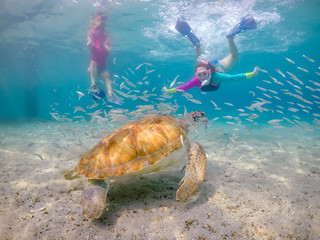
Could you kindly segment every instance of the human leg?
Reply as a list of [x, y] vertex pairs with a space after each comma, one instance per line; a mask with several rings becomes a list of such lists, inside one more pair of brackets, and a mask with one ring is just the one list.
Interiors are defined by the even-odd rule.
[[96, 80], [98, 72], [98, 70], [97, 63], [93, 61], [91, 61], [88, 70], [90, 74], [91, 80], [91, 88], [94, 88], [96, 85]]
[[227, 72], [231, 70], [231, 69], [234, 65], [238, 59], [239, 56], [237, 47], [235, 43], [233, 38], [228, 38], [229, 51], [230, 53], [229, 55], [221, 60], [220, 61], [220, 62], [223, 67], [226, 73]]
[[104, 70], [101, 74], [101, 76], [105, 81], [106, 88], [108, 93], [108, 96], [111, 97], [112, 95], [112, 87], [110, 79], [110, 75], [108, 71], [106, 70]]

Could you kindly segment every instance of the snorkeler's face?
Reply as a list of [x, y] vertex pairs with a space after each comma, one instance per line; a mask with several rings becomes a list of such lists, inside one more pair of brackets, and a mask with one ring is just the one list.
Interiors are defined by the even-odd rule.
[[96, 27], [101, 25], [105, 25], [106, 21], [105, 23], [106, 18], [104, 17], [102, 17], [98, 15], [91, 17], [90, 21], [91, 21], [92, 26]]
[[208, 80], [211, 78], [211, 70], [209, 69], [204, 68], [206, 67], [198, 67], [196, 72], [195, 75], [201, 82]]

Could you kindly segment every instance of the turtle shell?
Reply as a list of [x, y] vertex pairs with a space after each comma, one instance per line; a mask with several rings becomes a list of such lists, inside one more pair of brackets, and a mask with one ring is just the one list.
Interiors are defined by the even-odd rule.
[[160, 115], [158, 116], [153, 116], [131, 122], [125, 125], [101, 141], [81, 158], [74, 170], [75, 174], [82, 175], [92, 179], [102, 179], [110, 177], [119, 176], [129, 173], [141, 170], [157, 163], [174, 151], [182, 147], [182, 137], [184, 142], [186, 138], [186, 132], [183, 123], [178, 119], [169, 115]]

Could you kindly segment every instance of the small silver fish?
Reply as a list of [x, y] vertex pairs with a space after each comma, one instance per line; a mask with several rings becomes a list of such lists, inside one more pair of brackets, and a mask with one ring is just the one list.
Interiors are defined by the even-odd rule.
[[276, 70], [282, 77], [286, 78], [285, 74], [279, 69], [276, 69]]
[[212, 120], [213, 121], [215, 121], [219, 119], [221, 117], [217, 117]]
[[277, 125], [282, 121], [284, 120], [281, 119], [272, 119], [274, 120], [269, 120], [268, 123], [273, 125]]
[[198, 104], [202, 104], [202, 102], [198, 100], [189, 98], [188, 100], [194, 103]]
[[289, 58], [285, 57], [285, 59], [289, 62], [293, 64], [295, 64], [295, 62]]
[[268, 73], [268, 71], [263, 69], [259, 68], [259, 71], [266, 73]]
[[34, 155], [38, 157], [42, 160], [44, 160], [44, 159], [40, 154], [34, 153]]
[[300, 109], [289, 107], [291, 108], [288, 108], [289, 111], [294, 112], [298, 112], [299, 110]]
[[100, 103], [96, 103], [88, 107], [88, 109], [92, 109], [98, 106], [99, 104]]
[[134, 69], [137, 70], [142, 66], [145, 64], [143, 63], [139, 65]]
[[156, 70], [149, 70], [149, 72], [146, 68], [146, 74], [149, 74], [155, 71]]
[[312, 59], [303, 54], [302, 57], [306, 58], [307, 60], [314, 63], [315, 61]]
[[310, 72], [306, 69], [299, 67], [297, 67], [298, 69], [304, 72], [308, 72], [306, 73]]
[[280, 100], [282, 99], [277, 96], [273, 96], [275, 99]]
[[169, 87], [172, 88], [174, 85], [177, 79], [180, 75], [177, 75], [171, 83]]
[[260, 117], [256, 114], [253, 114], [248, 118], [252, 120], [257, 118]]
[[258, 86], [255, 87], [263, 91], [268, 91], [266, 89]]
[[272, 97], [269, 95], [265, 93], [262, 93], [263, 95], [271, 99]]
[[318, 83], [312, 80], [309, 80], [310, 82], [319, 87], [320, 87], [320, 83]]
[[217, 104], [211, 100], [210, 100], [216, 109], [217, 108], [218, 108]]
[[234, 106], [232, 103], [224, 102], [224, 104], [230, 106]]
[[78, 100], [82, 99], [80, 98], [84, 96], [85, 95], [81, 92], [79, 91], [75, 91], [77, 92], [79, 96]]
[[75, 109], [73, 113], [76, 113], [77, 111], [81, 111], [85, 113], [86, 113], [86, 109], [85, 111], [82, 107], [77, 106], [76, 108], [75, 106]]
[[315, 89], [308, 86], [305, 87], [312, 91], [317, 91]]
[[269, 89], [267, 90], [274, 94], [278, 94], [279, 93], [273, 90]]

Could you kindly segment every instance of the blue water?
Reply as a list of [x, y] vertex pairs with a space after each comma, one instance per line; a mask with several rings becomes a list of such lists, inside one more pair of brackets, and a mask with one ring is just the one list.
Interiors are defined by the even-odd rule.
[[[112, 38], [112, 50], [107, 62], [114, 90], [137, 95], [137, 99], [123, 98], [121, 105], [100, 101], [94, 101], [88, 91], [90, 80], [87, 70], [90, 60], [90, 53], [86, 45], [90, 17], [100, 9], [101, 0], [56, 0], [52, 1], [30, 0], [1, 0], [0, 9], [0, 192], [0, 235], [5, 239], [222, 239], [320, 239], [319, 225], [320, 127], [320, 0], [221, 0], [217, 1], [195, 0], [130, 0], [105, 1], [108, 6], [108, 23], [106, 27]], [[81, 157], [101, 140], [129, 120], [141, 118], [150, 114], [168, 113], [178, 117], [183, 111], [203, 110], [209, 119], [208, 127], [189, 132], [188, 140], [200, 142], [208, 156], [205, 180], [189, 202], [175, 202], [175, 192], [183, 176], [182, 165], [177, 165], [166, 171], [129, 180], [127, 184], [113, 182], [107, 196], [107, 209], [100, 219], [88, 222], [82, 214], [79, 203], [86, 179], [66, 180], [65, 174], [73, 170]], [[254, 78], [238, 82], [222, 83], [218, 91], [203, 94], [199, 88], [190, 89], [185, 95], [178, 93], [167, 99], [162, 96], [162, 86], [169, 87], [178, 74], [177, 83], [189, 81], [194, 75], [196, 63], [195, 50], [187, 39], [171, 30], [179, 16], [184, 16], [200, 39], [205, 60], [220, 59], [228, 55], [227, 30], [233, 27], [241, 17], [251, 14], [257, 20], [258, 28], [238, 35], [235, 40], [239, 50], [239, 60], [230, 73], [235, 74], [252, 71], [255, 65], [266, 71]], [[123, 76], [135, 84], [136, 88], [126, 85], [131, 91], [119, 87], [125, 80]], [[260, 110], [249, 108], [253, 103], [267, 101]], [[186, 98], [191, 96], [202, 103], [198, 105]], [[300, 82], [292, 79], [287, 72], [294, 74]], [[77, 91], [86, 94], [80, 100]], [[148, 105], [155, 110], [142, 111]], [[285, 78], [278, 73], [277, 68], [285, 74]], [[152, 94], [144, 100], [138, 97]], [[82, 108], [86, 113], [75, 110]]]
[[[92, 110], [87, 108], [94, 103], [88, 92], [90, 80], [87, 70], [90, 59], [90, 53], [86, 46], [86, 37], [89, 26], [89, 17], [99, 9], [96, 1], [57, 1], [51, 2], [25, 1], [11, 1], [5, 0], [0, 15], [0, 50], [1, 54], [0, 65], [0, 121], [57, 121], [52, 117], [52, 113], [62, 121], [78, 121], [81, 115], [87, 122], [91, 119], [89, 115], [79, 112], [74, 113], [75, 107], [80, 106], [89, 113], [99, 109], [103, 111], [102, 117], [112, 109], [126, 109], [130, 112], [136, 110], [138, 105], [154, 105], [157, 111], [157, 104], [166, 103], [180, 107], [173, 114], [183, 113], [185, 105], [188, 111], [197, 110], [205, 111], [209, 119], [230, 115], [236, 118], [240, 112], [235, 109], [243, 109], [250, 114], [256, 113], [260, 116], [254, 122], [265, 122], [283, 117], [305, 123], [319, 125], [320, 101], [320, 88], [308, 80], [320, 83], [319, 69], [320, 1], [256, 1], [252, 0], [234, 1], [130, 1], [126, 0], [112, 1], [108, 3], [109, 15], [107, 29], [112, 38], [112, 51], [108, 59], [108, 68], [112, 76], [113, 88], [118, 90], [124, 76], [137, 85], [136, 89], [142, 91], [136, 95], [142, 95], [143, 90], [158, 95], [149, 97], [149, 101], [125, 99], [122, 105], [111, 104], [104, 102]], [[196, 61], [195, 52], [189, 41], [170, 30], [179, 16], [185, 16], [199, 38], [207, 59], [222, 58], [228, 54], [226, 31], [234, 26], [238, 19], [247, 14], [254, 16], [258, 25], [257, 29], [237, 36], [235, 40], [241, 56], [230, 74], [249, 72], [257, 65], [269, 73], [261, 72], [256, 78], [240, 82], [223, 83], [218, 91], [204, 95], [197, 87], [187, 92], [203, 104], [196, 104], [187, 100], [183, 95], [177, 94], [165, 101], [156, 99], [162, 95], [161, 87], [168, 87], [176, 76], [180, 75], [177, 82], [185, 82], [193, 78]], [[247, 109], [259, 97], [271, 102], [264, 105], [267, 111], [252, 111]], [[301, 96], [310, 103], [306, 103], [287, 94], [282, 89]], [[256, 86], [267, 89], [271, 99], [267, 98]], [[296, 75], [303, 85], [291, 79], [287, 71]], [[286, 79], [301, 88], [298, 94]], [[87, 95], [79, 100], [76, 91], [82, 91]], [[276, 91], [280, 100], [275, 99], [269, 90]], [[285, 85], [275, 84], [270, 76], [274, 77]], [[146, 75], [148, 84], [138, 85]], [[134, 69], [143, 62], [151, 64], [142, 66], [138, 71]], [[286, 74], [284, 79], [275, 69], [279, 69]], [[216, 110], [210, 100], [214, 101], [221, 110]], [[288, 111], [289, 107], [298, 108], [297, 112]], [[306, 68], [309, 72], [300, 71], [297, 67]], [[285, 58], [292, 59], [296, 64], [289, 63]], [[154, 72], [146, 74], [146, 67]], [[301, 55], [309, 57], [316, 62], [312, 62]], [[225, 102], [235, 105], [229, 107]], [[306, 85], [316, 90], [313, 92]], [[243, 122], [249, 123], [242, 116]]]

